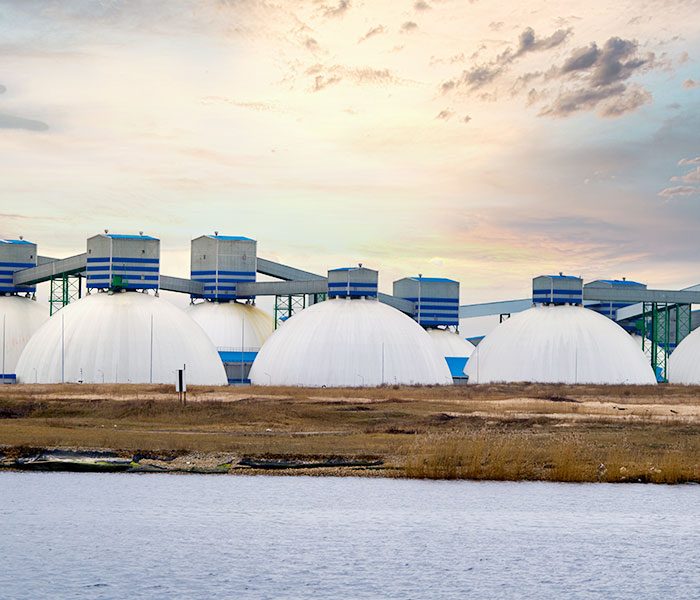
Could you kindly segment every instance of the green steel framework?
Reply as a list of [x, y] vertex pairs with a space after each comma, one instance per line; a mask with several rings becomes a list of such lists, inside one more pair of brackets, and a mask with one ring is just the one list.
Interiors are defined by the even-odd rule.
[[691, 332], [691, 306], [686, 304], [676, 304], [645, 302], [641, 319], [637, 322], [637, 329], [642, 338], [642, 349], [648, 357], [659, 381], [668, 382], [668, 358], [673, 349]]
[[[286, 320], [298, 312], [304, 309], [307, 305], [307, 296], [303, 294], [298, 294], [294, 295], [275, 296], [274, 317], [275, 330]], [[312, 305], [327, 299], [327, 294], [324, 293], [310, 294], [308, 304]]]
[[67, 274], [62, 274], [50, 278], [50, 294], [49, 298], [50, 312], [50, 316], [71, 302], [82, 297], [82, 274]]

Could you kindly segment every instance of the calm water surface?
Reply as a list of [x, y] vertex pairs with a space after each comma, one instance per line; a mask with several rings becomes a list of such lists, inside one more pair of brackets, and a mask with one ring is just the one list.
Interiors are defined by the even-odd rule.
[[72, 598], [436, 598], [700, 598], [700, 486], [586, 485], [527, 483], [431, 482], [375, 479], [196, 476], [112, 474], [0, 473], [0, 599]]

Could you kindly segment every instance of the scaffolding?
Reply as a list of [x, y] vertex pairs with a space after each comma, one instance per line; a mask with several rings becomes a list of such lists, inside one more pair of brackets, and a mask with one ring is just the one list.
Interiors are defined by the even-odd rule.
[[642, 339], [642, 348], [647, 356], [659, 382], [668, 382], [668, 370], [669, 356], [675, 348], [691, 331], [691, 305], [648, 302], [644, 302], [642, 316], [637, 325], [637, 329]]
[[82, 298], [82, 273], [72, 274], [63, 273], [50, 278], [50, 293], [49, 297], [50, 315], [52, 315], [71, 302]]
[[296, 295], [279, 295], [275, 297], [274, 316], [275, 330], [285, 321], [292, 316], [306, 307], [306, 295], [302, 294], [298, 294]]
[[308, 306], [327, 300], [327, 293], [315, 293], [306, 295], [302, 294], [286, 295], [275, 295], [274, 315], [275, 330], [285, 321]]

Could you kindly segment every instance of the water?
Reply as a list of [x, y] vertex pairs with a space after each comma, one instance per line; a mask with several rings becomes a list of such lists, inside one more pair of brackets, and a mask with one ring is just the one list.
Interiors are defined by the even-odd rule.
[[700, 486], [586, 485], [515, 483], [435, 482], [370, 479], [35, 473], [0, 473], [0, 599], [72, 598], [542, 598], [691, 598], [700, 596]]

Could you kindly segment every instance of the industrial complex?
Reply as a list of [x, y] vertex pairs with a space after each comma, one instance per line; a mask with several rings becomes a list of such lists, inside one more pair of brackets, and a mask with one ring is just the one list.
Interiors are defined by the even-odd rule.
[[[325, 276], [257, 257], [257, 241], [244, 236], [204, 235], [192, 239], [190, 279], [167, 276], [160, 271], [160, 240], [145, 234], [125, 235], [106, 232], [87, 238], [85, 251], [61, 260], [39, 255], [37, 245], [23, 239], [0, 240], [0, 310], [2, 333], [0, 380], [4, 383], [174, 383], [176, 370], [184, 370], [188, 383], [207, 385], [239, 384], [309, 386], [434, 385], [505, 382], [648, 384], [659, 382], [700, 383], [700, 333], [696, 332], [692, 304], [700, 304], [700, 286], [678, 291], [649, 289], [640, 282], [610, 279], [584, 283], [582, 278], [561, 274], [534, 277], [531, 298], [460, 306], [460, 282], [445, 278], [413, 276], [394, 281], [392, 295], [378, 292], [379, 272], [362, 265], [330, 269]], [[483, 339], [466, 338], [460, 330], [460, 318], [499, 315], [501, 323]], [[158, 296], [159, 289], [188, 295], [192, 302], [185, 312]], [[37, 283], [50, 283], [49, 307], [34, 301]], [[269, 314], [254, 305], [258, 296], [274, 296], [274, 314]], [[259, 273], [276, 281], [256, 281]]]

